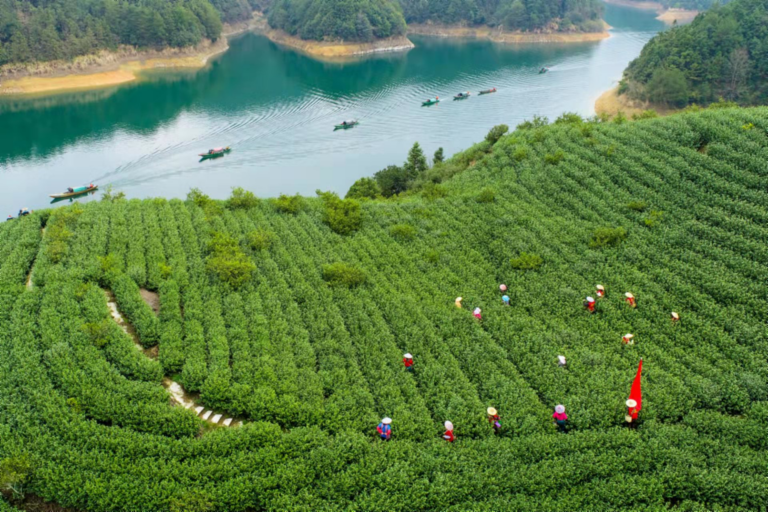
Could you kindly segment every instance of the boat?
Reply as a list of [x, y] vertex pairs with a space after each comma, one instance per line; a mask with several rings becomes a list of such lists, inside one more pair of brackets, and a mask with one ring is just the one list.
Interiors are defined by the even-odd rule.
[[56, 199], [68, 198], [85, 194], [92, 192], [98, 189], [98, 185], [91, 184], [87, 186], [75, 187], [69, 187], [66, 191], [62, 193], [52, 194], [49, 197]]
[[549, 70], [549, 68], [545, 66], [546, 67], [542, 67], [539, 71], [539, 74], [543, 74], [548, 72]]
[[494, 93], [498, 90], [495, 87], [494, 88], [480, 91], [479, 94], [480, 95]]
[[460, 100], [468, 98], [470, 96], [470, 92], [468, 90], [467, 92], [461, 93], [458, 94], [454, 96], [454, 100]]
[[423, 102], [422, 105], [423, 106], [429, 106], [440, 102], [439, 97], [435, 97], [434, 99], [429, 99]]
[[334, 131], [340, 129], [345, 129], [353, 127], [359, 124], [359, 121], [355, 120], [346, 120], [340, 124], [336, 125]]
[[222, 156], [230, 152], [232, 148], [228, 147], [222, 147], [210, 149], [207, 153], [202, 153], [198, 155], [203, 159], [214, 158]]

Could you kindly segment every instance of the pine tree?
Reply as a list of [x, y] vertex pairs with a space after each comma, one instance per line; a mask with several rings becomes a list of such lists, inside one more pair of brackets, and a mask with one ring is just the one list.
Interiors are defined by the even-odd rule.
[[406, 163], [403, 166], [405, 169], [409, 178], [412, 179], [425, 172], [428, 168], [427, 160], [418, 142], [417, 141], [409, 151]]

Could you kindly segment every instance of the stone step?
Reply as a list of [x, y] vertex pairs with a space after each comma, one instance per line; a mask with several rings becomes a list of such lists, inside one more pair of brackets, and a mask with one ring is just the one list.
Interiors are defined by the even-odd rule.
[[199, 417], [200, 413], [204, 410], [204, 407], [202, 406], [198, 406], [197, 408], [196, 406], [194, 410]]
[[203, 420], [208, 420], [211, 415], [212, 415], [213, 411], [206, 411], [202, 417]]
[[211, 422], [212, 422], [215, 424], [219, 423], [219, 422], [221, 419], [222, 415], [220, 414], [216, 414], [211, 418]]
[[222, 423], [223, 425], [228, 426], [232, 423], [233, 419], [231, 418], [226, 418]]

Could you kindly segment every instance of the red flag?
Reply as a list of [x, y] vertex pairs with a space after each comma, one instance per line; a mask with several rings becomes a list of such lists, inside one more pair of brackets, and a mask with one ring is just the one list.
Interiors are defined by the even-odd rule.
[[632, 384], [629, 399], [636, 401], [637, 404], [635, 408], [638, 412], [642, 407], [641, 377], [642, 365], [643, 361], [641, 358], [638, 368], [636, 376]]

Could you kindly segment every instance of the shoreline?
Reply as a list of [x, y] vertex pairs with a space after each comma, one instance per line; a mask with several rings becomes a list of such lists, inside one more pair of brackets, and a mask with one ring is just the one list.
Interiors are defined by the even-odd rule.
[[660, 116], [670, 115], [678, 110], [666, 107], [645, 102], [627, 99], [626, 95], [618, 95], [618, 84], [610, 89], [602, 93], [597, 99], [594, 104], [595, 113], [598, 115], [606, 115], [613, 117], [621, 112], [630, 119], [633, 114], [639, 114], [647, 110], [654, 110]]
[[212, 58], [225, 52], [229, 48], [228, 39], [254, 29], [258, 29], [262, 21], [261, 17], [256, 16], [250, 21], [224, 27], [220, 38], [215, 42], [206, 40], [194, 47], [141, 51], [133, 47], [124, 46], [115, 51], [103, 50], [95, 54], [80, 56], [70, 61], [56, 61], [15, 66], [7, 66], [0, 70], [0, 97], [15, 97], [52, 94], [72, 91], [105, 88], [130, 82], [137, 80], [142, 72], [150, 70], [165, 69], [194, 70], [204, 68]]
[[511, 32], [496, 30], [489, 27], [473, 27], [432, 24], [416, 24], [408, 25], [407, 34], [435, 37], [466, 39], [485, 39], [497, 43], [517, 44], [560, 43], [575, 43], [600, 41], [612, 37], [608, 31], [610, 27], [603, 21], [604, 28], [603, 32], [551, 32], [533, 33]]
[[375, 54], [393, 52], [408, 51], [415, 46], [405, 35], [376, 41], [368, 43], [323, 42], [311, 40], [305, 40], [292, 36], [281, 30], [271, 29], [266, 29], [259, 32], [273, 42], [301, 52], [319, 60], [332, 61], [348, 60]]
[[673, 25], [675, 21], [679, 24], [686, 24], [692, 22], [694, 18], [698, 15], [700, 11], [675, 8], [666, 8], [661, 3], [651, 0], [636, 1], [628, 0], [603, 0], [605, 3], [619, 6], [628, 7], [640, 10], [649, 11], [655, 11], [657, 15], [656, 19], [663, 22], [668, 25]]

